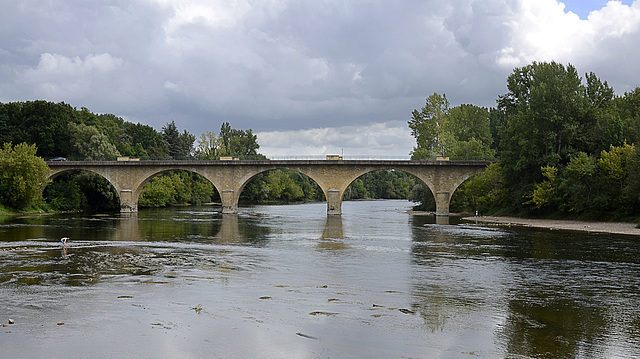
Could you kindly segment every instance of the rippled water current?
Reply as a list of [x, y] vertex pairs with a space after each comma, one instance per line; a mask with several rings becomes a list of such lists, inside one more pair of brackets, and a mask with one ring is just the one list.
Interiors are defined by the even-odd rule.
[[[344, 202], [342, 216], [326, 216], [326, 204], [241, 207], [239, 215], [221, 215], [218, 207], [191, 207], [141, 211], [136, 215], [56, 215], [0, 218], [0, 351], [5, 358], [488, 358], [640, 358], [640, 238], [620, 236], [477, 225], [473, 223], [435, 224], [433, 217], [404, 214], [410, 203], [403, 201]], [[71, 237], [67, 249], [62, 249], [59, 238]]]

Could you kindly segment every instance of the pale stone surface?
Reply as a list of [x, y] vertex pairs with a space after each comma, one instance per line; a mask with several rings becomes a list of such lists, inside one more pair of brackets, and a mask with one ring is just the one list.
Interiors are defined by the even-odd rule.
[[636, 223], [616, 222], [596, 222], [584, 221], [562, 220], [540, 219], [533, 219], [509, 217], [479, 216], [477, 217], [466, 217], [462, 219], [473, 222], [476, 221], [486, 223], [490, 223], [509, 226], [514, 225], [539, 228], [545, 228], [553, 230], [568, 230], [601, 233], [621, 234], [628, 235], [640, 235], [640, 228], [636, 228]]
[[211, 182], [221, 195], [223, 213], [237, 213], [239, 197], [245, 185], [254, 177], [261, 173], [277, 169], [286, 169], [296, 171], [307, 175], [321, 187], [327, 200], [327, 214], [341, 215], [342, 199], [345, 191], [352, 182], [366, 173], [381, 170], [400, 170], [414, 175], [423, 181], [435, 195], [437, 216], [448, 216], [450, 198], [460, 184], [470, 177], [483, 171], [490, 162], [484, 161], [400, 161], [378, 160], [346, 160], [334, 161], [312, 160], [295, 160], [293, 161], [111, 161], [93, 162], [81, 161], [47, 162], [52, 170], [51, 179], [65, 172], [73, 170], [86, 170], [104, 177], [113, 185], [120, 197], [121, 212], [137, 212], [137, 204], [140, 193], [145, 184], [154, 177], [164, 172], [174, 170], [185, 170], [200, 174]]

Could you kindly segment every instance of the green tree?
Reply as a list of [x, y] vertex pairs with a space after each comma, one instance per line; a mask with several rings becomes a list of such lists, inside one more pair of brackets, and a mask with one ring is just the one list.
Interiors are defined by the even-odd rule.
[[241, 159], [265, 159], [267, 158], [257, 152], [260, 146], [257, 142], [257, 136], [253, 134], [251, 129], [245, 130], [240, 130], [232, 129], [228, 122], [224, 122], [221, 126], [219, 134], [219, 156], [231, 156], [238, 157]]
[[174, 159], [185, 159], [190, 157], [193, 150], [193, 144], [195, 141], [195, 136], [184, 130], [182, 134], [178, 130], [175, 124], [175, 120], [167, 124], [162, 128], [162, 135], [168, 147], [169, 155]]
[[[466, 180], [453, 194], [451, 207], [471, 210], [473, 211], [477, 210], [483, 213], [491, 210], [500, 209], [508, 196], [508, 193], [505, 187], [505, 182], [499, 163], [493, 163], [486, 168], [483, 172]], [[463, 204], [458, 204], [459, 201]]]
[[489, 111], [489, 124], [492, 141], [491, 148], [497, 153], [501, 152], [501, 146], [500, 148], [501, 138], [500, 134], [507, 125], [507, 117], [504, 111], [496, 108], [490, 108]]
[[48, 204], [53, 208], [57, 210], [69, 211], [74, 210], [79, 210], [88, 208], [87, 196], [83, 193], [82, 189], [75, 179], [58, 179], [45, 188], [44, 195]]
[[602, 191], [601, 180], [601, 175], [596, 162], [596, 158], [583, 152], [579, 152], [571, 158], [571, 160], [562, 173], [562, 178], [560, 186], [560, 190], [563, 195], [560, 209], [567, 212], [579, 214], [587, 213], [600, 212], [608, 205], [610, 198]]
[[362, 199], [369, 198], [366, 187], [364, 185], [362, 178], [358, 178], [351, 183], [345, 192], [344, 197], [345, 200]]
[[168, 205], [173, 201], [176, 194], [176, 190], [172, 183], [172, 179], [168, 176], [159, 176], [154, 178], [148, 183], [144, 187], [139, 196], [138, 205], [141, 207], [164, 207]]
[[409, 125], [412, 131], [412, 135], [416, 138], [417, 145], [412, 152], [412, 160], [429, 159], [437, 155], [449, 156], [453, 159], [477, 159], [494, 158], [495, 150], [491, 148], [493, 141], [491, 130], [491, 124], [490, 113], [488, 109], [469, 104], [464, 104], [450, 109], [446, 96], [435, 93], [427, 97], [426, 104], [420, 111], [414, 109]]
[[409, 126], [412, 131], [412, 135], [416, 138], [417, 145], [412, 152], [412, 159], [418, 160], [423, 159], [428, 159], [436, 155], [445, 155], [450, 145], [451, 135], [447, 130], [447, 126], [449, 110], [449, 102], [444, 94], [440, 95], [435, 92], [427, 98], [425, 106], [419, 111], [414, 109], [412, 113], [412, 118], [409, 122]]
[[123, 124], [125, 131], [125, 137], [121, 143], [137, 147], [139, 143], [144, 151], [137, 150], [135, 154], [123, 153], [123, 155], [133, 155], [142, 157], [145, 152], [150, 158], [166, 158], [169, 154], [169, 149], [167, 143], [165, 142], [162, 134], [151, 127], [147, 125], [126, 122]]
[[584, 150], [591, 154], [596, 154], [612, 145], [619, 146], [627, 139], [625, 121], [619, 108], [619, 101], [616, 100], [614, 90], [610, 87], [606, 81], [602, 81], [592, 72], [585, 75], [586, 84], [585, 84], [586, 114], [587, 121], [593, 125], [588, 128], [587, 137], [588, 146]]
[[287, 202], [301, 199], [305, 195], [301, 187], [285, 172], [281, 170], [276, 170], [269, 172], [267, 185], [269, 196], [272, 200], [283, 200]]
[[[617, 107], [621, 114], [624, 137], [628, 143], [640, 143], [640, 87], [636, 87], [634, 90], [626, 92], [623, 97], [617, 99]], [[621, 146], [621, 143], [617, 144]]]
[[513, 206], [520, 206], [526, 193], [530, 192], [534, 183], [542, 180], [540, 168], [544, 166], [562, 166], [569, 162], [572, 155], [587, 147], [587, 133], [592, 124], [585, 115], [584, 88], [575, 68], [570, 65], [566, 67], [555, 62], [547, 63], [536, 63], [515, 69], [507, 80], [508, 93], [499, 97], [498, 104], [507, 116], [507, 123], [501, 133], [502, 141], [501, 164], [509, 188], [513, 195]]
[[38, 151], [37, 155], [47, 158], [48, 157], [65, 156], [68, 151], [69, 134], [67, 124], [75, 119], [75, 111], [70, 105], [63, 103], [55, 103], [44, 101], [29, 101], [3, 105], [0, 109], [0, 138], [1, 142], [29, 143], [36, 144]]
[[202, 133], [198, 141], [198, 145], [195, 151], [197, 159], [208, 160], [217, 160], [220, 156], [219, 154], [221, 146], [221, 142], [214, 132], [207, 131], [206, 133]]
[[71, 148], [70, 157], [76, 158], [82, 160], [114, 160], [120, 154], [114, 145], [109, 142], [108, 138], [97, 130], [94, 126], [90, 126], [83, 124], [76, 124], [71, 121], [68, 125], [71, 138]]
[[163, 207], [171, 205], [194, 204], [200, 204], [214, 200], [220, 200], [219, 195], [213, 185], [207, 179], [200, 175], [192, 172], [181, 170], [177, 170], [162, 174], [151, 179], [142, 190], [139, 199], [139, 206], [144, 207]]
[[24, 141], [25, 136], [24, 131], [25, 129], [20, 126], [22, 122], [22, 111], [23, 103], [13, 102], [14, 103], [0, 104], [0, 144], [10, 142], [29, 142], [33, 143], [33, 141]]
[[545, 180], [540, 183], [536, 183], [533, 190], [530, 195], [531, 199], [524, 204], [531, 204], [538, 209], [547, 206], [549, 206], [558, 199], [558, 169], [554, 166], [543, 166], [541, 170]]
[[489, 109], [468, 104], [464, 104], [450, 109], [449, 114], [448, 127], [454, 138], [450, 147], [448, 153], [452, 159], [489, 159], [495, 157], [495, 151], [491, 147], [493, 140], [491, 132], [491, 123]]
[[428, 211], [435, 211], [436, 208], [435, 203], [435, 199], [431, 191], [425, 183], [421, 182], [417, 183], [412, 187], [410, 196], [408, 199], [413, 202], [420, 203], [412, 208], [415, 210]]
[[9, 142], [4, 144], [0, 152], [0, 203], [18, 209], [25, 208], [42, 200], [42, 190], [50, 181], [48, 177], [51, 171], [42, 158], [36, 155], [37, 149], [35, 145], [29, 145], [25, 143], [21, 143], [14, 146]]
[[631, 161], [636, 150], [634, 145], [630, 145], [625, 142], [622, 146], [615, 146], [611, 145], [609, 151], [602, 150], [600, 157], [596, 162], [603, 174], [603, 178], [606, 184], [605, 190], [609, 195], [614, 206], [624, 206], [630, 204], [633, 196], [629, 197], [625, 189], [628, 184], [629, 173], [632, 169]]
[[637, 212], [640, 207], [640, 151], [634, 148], [634, 150], [631, 154], [628, 159], [627, 166], [627, 180], [625, 185], [623, 189], [624, 197], [628, 200], [631, 207], [633, 209]]

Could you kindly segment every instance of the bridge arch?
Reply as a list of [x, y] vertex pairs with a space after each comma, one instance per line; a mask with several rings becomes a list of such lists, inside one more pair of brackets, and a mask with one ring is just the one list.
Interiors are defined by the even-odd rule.
[[160, 173], [170, 170], [185, 170], [197, 173], [208, 179], [217, 190], [221, 197], [223, 213], [237, 213], [240, 193], [250, 179], [261, 173], [275, 169], [289, 169], [306, 175], [316, 182], [323, 191], [327, 202], [327, 214], [340, 214], [343, 195], [349, 184], [359, 177], [366, 173], [382, 169], [392, 169], [406, 172], [415, 175], [429, 187], [436, 199], [437, 215], [448, 215], [451, 195], [464, 180], [482, 171], [491, 162], [479, 161], [408, 161], [360, 160], [322, 160], [271, 161], [154, 161], [48, 162], [54, 174], [65, 170], [76, 169], [85, 169], [96, 173], [107, 179], [116, 189], [120, 198], [122, 212], [137, 212], [137, 202], [142, 186], [150, 179]]
[[[393, 167], [385, 168], [373, 169], [356, 178], [347, 185], [343, 195], [343, 200], [353, 199], [350, 196], [350, 191], [358, 180], [366, 179], [370, 183], [377, 180], [367, 176], [369, 175], [376, 174], [377, 179], [381, 178], [383, 180], [393, 179], [394, 182], [392, 188], [395, 193], [390, 193], [385, 191], [376, 193], [379, 198], [397, 198], [399, 191], [411, 191], [416, 184], [423, 184], [427, 189], [428, 187], [430, 193], [433, 193], [432, 188], [418, 177], [404, 169], [397, 169]], [[399, 184], [397, 181], [403, 182], [409, 185], [409, 188], [395, 187]], [[374, 190], [380, 191], [380, 186]], [[392, 189], [385, 185], [383, 188]], [[393, 175], [386, 175], [386, 173], [393, 173]], [[359, 199], [363, 197], [355, 197]]]
[[66, 174], [72, 173], [78, 171], [85, 171], [90, 172], [96, 174], [105, 179], [115, 188], [115, 184], [108, 179], [110, 178], [105, 177], [101, 171], [91, 168], [84, 168], [80, 169], [72, 168], [64, 168], [62, 169], [58, 168], [54, 168], [51, 173], [50, 173], [48, 178], [51, 180], [54, 180], [60, 176]]
[[47, 203], [57, 210], [112, 210], [120, 208], [120, 200], [116, 189], [112, 182], [94, 171], [79, 169], [60, 171], [49, 176], [50, 182], [42, 188], [43, 196]]
[[140, 183], [136, 188], [132, 189], [132, 199], [137, 206], [139, 205], [140, 197], [145, 186], [151, 181], [155, 178], [160, 176], [165, 175], [179, 171], [185, 172], [197, 175], [205, 180], [212, 185], [215, 191], [219, 194], [220, 192], [216, 184], [211, 179], [206, 177], [204, 171], [199, 171], [198, 168], [193, 169], [177, 168], [168, 168], [164, 169], [159, 169], [155, 171], [148, 173], [146, 178], [142, 179]]
[[[275, 171], [288, 171], [293, 172], [306, 177], [311, 181], [315, 183], [320, 189], [325, 197], [326, 199], [326, 191], [318, 181], [304, 171], [298, 168], [278, 167], [272, 168], [262, 168], [258, 170], [244, 181], [239, 187], [236, 196], [238, 202], [239, 202], [243, 192], [250, 183], [258, 178], [260, 175], [264, 175]], [[286, 172], [283, 173], [288, 175]]]

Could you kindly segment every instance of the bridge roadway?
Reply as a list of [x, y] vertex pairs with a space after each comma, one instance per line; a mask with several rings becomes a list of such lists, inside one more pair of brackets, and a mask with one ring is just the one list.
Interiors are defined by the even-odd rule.
[[113, 185], [120, 197], [121, 212], [137, 212], [139, 195], [145, 184], [155, 176], [171, 170], [184, 170], [197, 173], [208, 179], [220, 193], [223, 213], [237, 213], [240, 193], [246, 184], [258, 174], [275, 169], [287, 169], [303, 173], [315, 181], [324, 192], [327, 203], [327, 215], [340, 215], [343, 195], [348, 186], [357, 178], [371, 171], [393, 169], [413, 174], [424, 182], [434, 194], [436, 203], [436, 214], [440, 216], [448, 216], [451, 196], [461, 183], [470, 177], [483, 171], [492, 162], [484, 161], [417, 161], [395, 160], [291, 160], [235, 161], [52, 161], [46, 162], [52, 170], [51, 179], [69, 171], [82, 170], [93, 172], [105, 178]]

